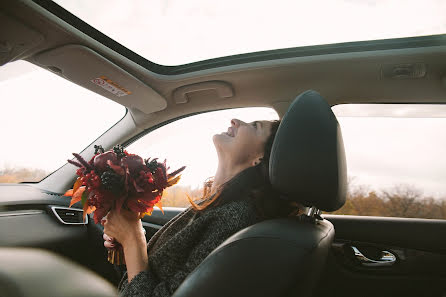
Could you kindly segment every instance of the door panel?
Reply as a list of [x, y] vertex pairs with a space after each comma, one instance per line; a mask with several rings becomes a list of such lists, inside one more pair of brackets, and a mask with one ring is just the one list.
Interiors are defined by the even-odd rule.
[[[338, 296], [439, 296], [446, 296], [446, 221], [439, 220], [354, 216], [326, 215], [324, 217], [333, 223], [336, 231], [335, 240], [329, 255], [326, 268], [320, 280], [315, 293], [317, 297]], [[146, 216], [143, 220], [143, 224], [147, 231], [148, 238], [172, 218], [185, 209], [177, 208], [166, 208], [163, 215], [160, 210], [155, 210], [151, 216]], [[365, 257], [373, 261], [379, 261], [384, 255], [380, 252], [387, 251], [395, 256], [395, 263], [386, 265], [365, 263], [361, 264], [351, 247], [356, 247]]]
[[[398, 218], [342, 216], [326, 215], [325, 218], [329, 220], [334, 224], [336, 232], [335, 239], [327, 263], [326, 269], [318, 285], [316, 296], [443, 296], [446, 292], [446, 227], [446, 221], [436, 220]], [[394, 262], [392, 256], [396, 257]], [[362, 256], [357, 252], [361, 252]]]

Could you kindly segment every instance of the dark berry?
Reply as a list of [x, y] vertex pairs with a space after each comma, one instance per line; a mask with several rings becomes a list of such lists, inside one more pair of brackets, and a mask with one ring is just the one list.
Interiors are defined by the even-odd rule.
[[145, 160], [146, 165], [151, 173], [154, 174], [158, 167], [159, 166], [156, 158], [150, 161], [148, 160], [150, 159]]
[[117, 145], [113, 147], [113, 150], [116, 154], [118, 158], [122, 158], [126, 156], [124, 149], [121, 145]]
[[107, 190], [118, 193], [122, 191], [124, 184], [123, 179], [121, 176], [114, 172], [110, 171], [105, 171], [101, 176], [101, 180], [103, 187]]
[[94, 145], [95, 153], [95, 155], [100, 153], [104, 153], [105, 151], [101, 145]]

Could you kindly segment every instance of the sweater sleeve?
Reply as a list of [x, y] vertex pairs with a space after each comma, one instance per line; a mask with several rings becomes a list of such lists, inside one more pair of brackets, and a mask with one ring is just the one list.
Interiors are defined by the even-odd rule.
[[[185, 263], [179, 263], [178, 267], [173, 275], [166, 280], [160, 281], [154, 272], [149, 269], [138, 274], [128, 283], [127, 276], [122, 280], [120, 290], [120, 296], [131, 297], [141, 297], [145, 296], [162, 297], [171, 296], [189, 274], [217, 247], [230, 236], [240, 230], [254, 223], [254, 217], [246, 214], [247, 212], [239, 209], [247, 206], [230, 203], [219, 210], [208, 216], [204, 216], [192, 224], [204, 224], [208, 227], [202, 229], [199, 239], [190, 252]], [[201, 222], [200, 219], [207, 220]]]

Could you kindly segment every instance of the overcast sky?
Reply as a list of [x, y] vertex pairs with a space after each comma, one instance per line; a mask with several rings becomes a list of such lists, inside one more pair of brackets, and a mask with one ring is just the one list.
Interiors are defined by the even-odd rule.
[[[56, 1], [100, 30], [145, 57], [160, 64], [175, 65], [222, 56], [262, 50], [328, 43], [446, 33], [446, 1], [259, 1], [166, 1], [68, 1]], [[73, 151], [77, 153], [124, 115], [124, 107], [25, 62], [15, 62], [0, 68], [0, 90], [2, 101], [2, 113], [0, 121], [4, 141], [0, 147], [0, 167], [27, 166], [51, 171], [61, 166]], [[376, 188], [383, 188], [398, 184], [413, 184], [431, 195], [446, 196], [446, 132], [446, 110], [436, 109], [436, 119], [339, 118], [343, 132], [350, 175], [355, 176], [355, 183], [370, 185]], [[222, 114], [218, 119], [214, 116], [206, 115], [167, 127], [163, 132], [166, 148], [152, 147], [152, 155], [165, 154], [173, 167], [188, 163], [189, 177], [185, 177], [183, 182], [196, 185], [215, 171], [216, 158], [211, 139], [212, 134], [225, 131], [231, 117], [238, 117], [248, 121], [259, 118], [270, 119], [276, 116], [270, 111], [260, 110], [256, 113], [231, 112]], [[177, 126], [192, 132], [198, 126], [207, 128], [199, 135], [175, 134]], [[360, 110], [349, 108], [336, 113], [344, 116], [374, 110], [369, 108]], [[432, 108], [416, 108], [416, 114], [432, 114]], [[401, 115], [408, 112], [406, 107], [391, 111], [391, 115]], [[144, 155], [145, 145], [135, 144], [134, 149]], [[80, 118], [88, 118], [88, 123], [80, 123]]]

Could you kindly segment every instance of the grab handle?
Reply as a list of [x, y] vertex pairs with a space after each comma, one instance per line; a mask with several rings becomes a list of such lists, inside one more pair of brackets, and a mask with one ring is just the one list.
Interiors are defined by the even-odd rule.
[[388, 251], [383, 251], [382, 250], [380, 259], [377, 260], [368, 258], [364, 254], [360, 252], [358, 248], [354, 246], [351, 246], [352, 249], [354, 253], [355, 258], [364, 266], [371, 266], [375, 267], [386, 266], [390, 266], [396, 263], [397, 258], [394, 254]]

